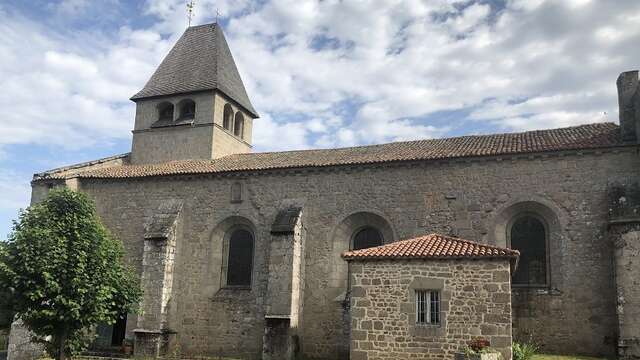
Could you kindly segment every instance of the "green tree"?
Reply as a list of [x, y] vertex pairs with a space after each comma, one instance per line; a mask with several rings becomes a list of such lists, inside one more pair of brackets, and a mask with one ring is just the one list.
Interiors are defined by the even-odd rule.
[[123, 264], [123, 249], [121, 243], [113, 237], [99, 221], [94, 204], [86, 195], [66, 189], [52, 190], [45, 200], [21, 212], [6, 245], [0, 248], [0, 287], [11, 293], [13, 311], [35, 335], [33, 340], [43, 343], [48, 354], [57, 359], [65, 359], [87, 346], [89, 329], [99, 323], [113, 323], [121, 315], [135, 311], [142, 294], [138, 280], [134, 272]]

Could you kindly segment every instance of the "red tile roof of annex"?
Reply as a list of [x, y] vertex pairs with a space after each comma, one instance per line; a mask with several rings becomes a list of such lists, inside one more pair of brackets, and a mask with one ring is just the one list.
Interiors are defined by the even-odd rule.
[[434, 233], [417, 237], [370, 248], [348, 251], [341, 255], [346, 260], [374, 260], [397, 259], [439, 259], [462, 258], [500, 258], [517, 259], [520, 253], [516, 250], [488, 245], [458, 238]]

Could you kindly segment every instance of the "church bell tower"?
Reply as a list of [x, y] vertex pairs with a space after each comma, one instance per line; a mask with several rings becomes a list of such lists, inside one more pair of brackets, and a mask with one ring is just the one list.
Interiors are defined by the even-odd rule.
[[251, 152], [252, 124], [258, 116], [250, 101], [221, 28], [218, 24], [207, 24], [188, 28], [167, 55], [141, 91], [130, 99], [136, 103], [136, 112], [131, 155], [131, 164], [149, 164], [188, 159], [213, 159], [232, 154]]

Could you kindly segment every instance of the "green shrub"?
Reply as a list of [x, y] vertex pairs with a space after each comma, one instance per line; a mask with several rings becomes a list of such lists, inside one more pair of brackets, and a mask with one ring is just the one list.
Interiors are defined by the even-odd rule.
[[534, 344], [530, 343], [522, 343], [514, 342], [512, 347], [513, 355], [513, 360], [529, 360], [535, 355], [539, 348]]

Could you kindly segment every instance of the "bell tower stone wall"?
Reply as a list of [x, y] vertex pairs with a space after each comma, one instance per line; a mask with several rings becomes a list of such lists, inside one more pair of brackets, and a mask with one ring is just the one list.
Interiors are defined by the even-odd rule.
[[[146, 99], [137, 101], [136, 116], [133, 137], [131, 160], [131, 164], [151, 164], [177, 160], [204, 159], [213, 159], [232, 154], [251, 152], [252, 125], [253, 119], [249, 113], [219, 92], [200, 92], [202, 93], [187, 94]], [[235, 133], [236, 122], [232, 120], [230, 129], [225, 129], [223, 122], [225, 104], [230, 105], [233, 110], [234, 120], [237, 113], [242, 114], [243, 122], [241, 135]], [[188, 122], [180, 119], [180, 105], [189, 100], [194, 101], [196, 105], [194, 118]], [[172, 122], [168, 123], [160, 123], [159, 115], [160, 107], [169, 103], [174, 106]]]

